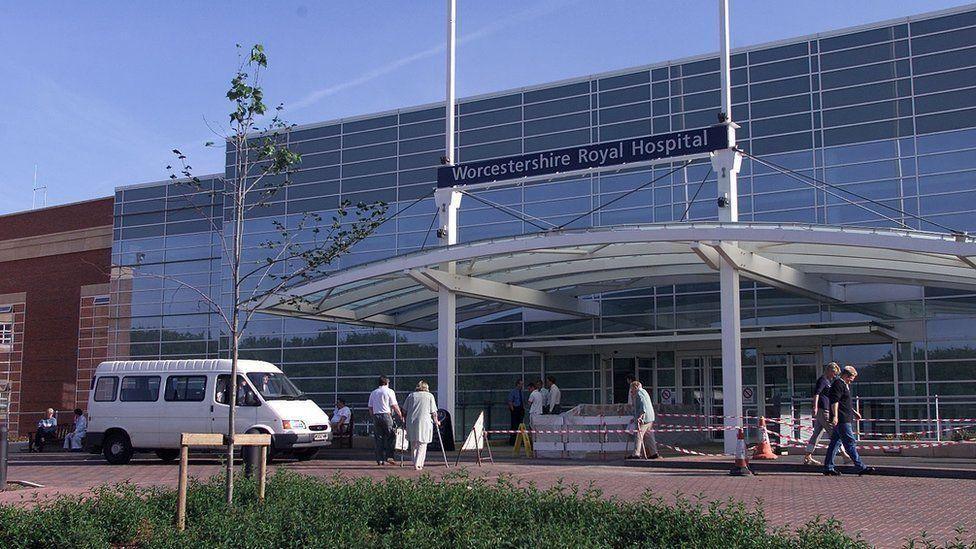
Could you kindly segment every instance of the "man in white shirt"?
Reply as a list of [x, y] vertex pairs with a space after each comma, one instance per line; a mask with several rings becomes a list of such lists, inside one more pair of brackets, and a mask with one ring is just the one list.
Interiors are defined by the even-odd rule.
[[351, 421], [351, 411], [348, 407], [343, 399], [339, 398], [336, 401], [335, 407], [331, 419], [333, 433], [337, 434], [341, 433], [343, 429], [347, 428]]
[[74, 409], [74, 430], [64, 438], [64, 448], [73, 451], [81, 451], [83, 439], [87, 431], [87, 419], [80, 408]]
[[546, 379], [548, 387], [548, 394], [546, 406], [546, 413], [551, 414], [557, 414], [561, 413], [561, 392], [559, 388], [555, 383], [555, 377], [550, 375]]
[[395, 394], [389, 387], [389, 378], [381, 375], [378, 381], [378, 386], [370, 395], [368, 403], [369, 411], [374, 423], [374, 434], [375, 456], [378, 465], [388, 464], [395, 465], [394, 451], [395, 431], [392, 415], [394, 412], [403, 421], [403, 415], [399, 407]]
[[542, 402], [543, 408], [542, 413], [545, 414], [548, 408], [549, 396], [549, 391], [546, 387], [545, 382], [540, 377], [535, 383], [535, 387], [539, 392], [542, 398]]
[[538, 425], [538, 419], [544, 412], [544, 405], [545, 398], [540, 390], [540, 385], [537, 385], [538, 382], [533, 382], [528, 385], [528, 389], [530, 393], [528, 400], [529, 408], [529, 424], [531, 429], [536, 429]]

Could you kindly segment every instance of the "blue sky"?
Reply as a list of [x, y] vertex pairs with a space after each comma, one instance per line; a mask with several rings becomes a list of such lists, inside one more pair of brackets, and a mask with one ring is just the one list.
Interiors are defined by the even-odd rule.
[[[224, 122], [228, 108], [224, 95], [236, 61], [235, 44], [264, 43], [271, 60], [264, 84], [269, 104], [285, 103], [288, 122], [303, 124], [442, 100], [444, 93], [444, 0], [325, 2], [124, 1], [54, 2], [0, 2], [0, 105], [4, 109], [0, 121], [0, 214], [31, 208], [34, 164], [40, 184], [47, 186], [49, 206], [110, 195], [116, 186], [166, 179], [171, 148], [183, 148], [198, 174], [222, 171], [222, 153], [201, 146], [213, 138], [204, 120]], [[717, 51], [717, 9], [714, 0], [492, 0], [459, 0], [458, 94], [462, 97], [698, 54]], [[733, 0], [733, 46], [755, 44], [965, 4], [957, 0], [821, 0], [814, 2]]]

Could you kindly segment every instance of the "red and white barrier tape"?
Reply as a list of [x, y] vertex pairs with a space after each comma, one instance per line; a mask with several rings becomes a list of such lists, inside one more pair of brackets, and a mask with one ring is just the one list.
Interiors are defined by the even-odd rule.
[[[908, 448], [927, 448], [959, 444], [955, 441], [943, 441], [939, 442], [913, 442], [905, 444], [887, 445], [863, 444], [858, 442], [858, 449], [888, 450], [898, 450]], [[781, 445], [793, 447], [807, 447], [807, 442], [790, 436], [777, 433], [767, 430], [767, 434], [778, 437], [781, 441], [786, 441], [786, 444]], [[815, 448], [825, 448], [828, 446], [821, 444], [816, 444]]]

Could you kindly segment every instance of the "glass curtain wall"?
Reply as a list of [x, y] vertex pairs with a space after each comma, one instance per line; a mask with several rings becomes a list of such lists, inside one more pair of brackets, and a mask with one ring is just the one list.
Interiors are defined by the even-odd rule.
[[[976, 13], [971, 10], [737, 50], [732, 57], [733, 113], [741, 148], [804, 175], [836, 185], [840, 190], [796, 180], [746, 158], [739, 181], [741, 221], [792, 222], [944, 230], [910, 216], [915, 214], [959, 231], [976, 228]], [[719, 60], [707, 56], [463, 100], [458, 105], [457, 159], [462, 162], [712, 125], [719, 109]], [[935, 394], [960, 411], [976, 400], [976, 294], [931, 288], [910, 297], [879, 294], [875, 303], [829, 306], [746, 281], [742, 282], [742, 322], [752, 325], [877, 320], [893, 325], [904, 339], [896, 344], [824, 346], [821, 358], [863, 367], [859, 396], [877, 402], [876, 414], [927, 415]], [[443, 147], [444, 107], [435, 105], [296, 128], [287, 138], [304, 159], [285, 194], [245, 222], [247, 255], [256, 261], [265, 252], [257, 247], [272, 229], [272, 218], [294, 225], [305, 211], [321, 212], [327, 219], [340, 200], [389, 202], [392, 212], [432, 192]], [[507, 425], [504, 399], [515, 378], [556, 374], [566, 404], [599, 401], [600, 356], [545, 357], [511, 348], [516, 336], [705, 327], [719, 324], [717, 285], [695, 283], [625, 291], [601, 296], [604, 314], [599, 320], [528, 320], [518, 311], [460, 325], [457, 400], [468, 422], [483, 408], [491, 409], [493, 426]], [[705, 162], [668, 174], [670, 165], [576, 177], [476, 193], [480, 198], [511, 208], [516, 216], [465, 196], [460, 213], [461, 241], [535, 232], [554, 226], [581, 227], [716, 219], [716, 182]], [[257, 317], [249, 327], [243, 356], [276, 362], [327, 410], [338, 394], [361, 411], [377, 374], [391, 375], [394, 388], [403, 395], [423, 378], [436, 390], [436, 334], [347, 326], [308, 320]], [[217, 243], [200, 232], [170, 233], [181, 222], [171, 189], [162, 185], [121, 189], [117, 195], [115, 261], [125, 267], [145, 261], [164, 272], [183, 269], [206, 291], [212, 292], [221, 273]], [[161, 281], [132, 279], [132, 290], [118, 290], [120, 333], [128, 333], [128, 356], [216, 355], [211, 318], [192, 303], [166, 299], [174, 290]], [[382, 228], [334, 265], [340, 268], [437, 245], [433, 230], [434, 202], [429, 199]], [[656, 359], [661, 387], [674, 385], [674, 355]], [[639, 192], [625, 193], [655, 178], [661, 178]]]

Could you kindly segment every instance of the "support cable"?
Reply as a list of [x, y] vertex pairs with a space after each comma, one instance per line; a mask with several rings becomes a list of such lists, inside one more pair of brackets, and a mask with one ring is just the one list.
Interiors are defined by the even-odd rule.
[[428, 228], [423, 241], [422, 245], [420, 249], [422, 251], [425, 249], [428, 238], [436, 220], [438, 219], [439, 212], [435, 212], [432, 217], [431, 222]]
[[552, 227], [545, 227], [534, 222], [533, 219], [547, 223], [555, 228], [555, 224], [518, 211], [512, 208], [498, 204], [463, 190], [460, 190], [461, 193], [498, 210], [508, 214], [522, 221], [530, 224], [543, 231], [548, 231]]
[[688, 203], [686, 208], [680, 220], [681, 222], [685, 221], [685, 220], [689, 213], [692, 205], [696, 199], [703, 187], [707, 179], [712, 172], [712, 168], [710, 165], [708, 171], [700, 183], [696, 191], [691, 199]]
[[[822, 185], [848, 194], [860, 199], [896, 212], [900, 214], [935, 226], [954, 234], [966, 234], [961, 231], [946, 226], [916, 214], [908, 212], [862, 195], [840, 186], [823, 181], [758, 157], [743, 150], [737, 149], [740, 153], [746, 156], [809, 185]], [[825, 189], [820, 189], [849, 203], [863, 208], [886, 219], [893, 221], [907, 228], [912, 229], [908, 225], [871, 209], [848, 198], [830, 192]]]
[[373, 229], [374, 231], [387, 222], [395, 218], [418, 203], [434, 195], [435, 190], [431, 190], [431, 191], [415, 200], [408, 205], [402, 208], [396, 212], [391, 216], [385, 218], [376, 225]]
[[610, 201], [600, 205], [581, 215], [557, 227], [552, 230], [561, 230], [573, 223], [598, 211], [603, 208], [608, 206], [628, 196], [645, 188], [650, 185], [683, 169], [693, 162], [689, 160], [681, 165], [662, 175], [652, 179], [645, 183], [625, 193]]

